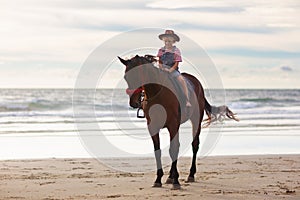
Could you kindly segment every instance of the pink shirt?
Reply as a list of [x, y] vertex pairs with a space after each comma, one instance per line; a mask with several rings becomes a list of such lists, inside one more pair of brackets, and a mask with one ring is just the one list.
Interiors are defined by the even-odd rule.
[[176, 54], [174, 56], [174, 61], [177, 62], [182, 62], [182, 59], [180, 50], [175, 46], [174, 45], [174, 50], [170, 50], [165, 48], [165, 47], [160, 48], [158, 52], [157, 57], [161, 57], [164, 53], [168, 52]]

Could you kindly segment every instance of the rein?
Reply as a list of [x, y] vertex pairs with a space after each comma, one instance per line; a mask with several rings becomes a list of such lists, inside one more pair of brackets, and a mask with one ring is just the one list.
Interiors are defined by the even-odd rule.
[[[162, 85], [160, 85], [160, 88], [158, 92], [156, 92], [156, 94], [150, 98], [148, 98], [148, 97], [145, 86], [143, 84], [141, 87], [144, 92], [145, 95], [144, 100], [146, 102], [150, 102], [154, 99], [158, 97], [156, 96], [159, 96], [163, 89]], [[140, 70], [140, 77], [142, 78], [142, 82], [146, 81], [145, 80], [144, 77], [144, 73], [142, 71], [142, 67]]]

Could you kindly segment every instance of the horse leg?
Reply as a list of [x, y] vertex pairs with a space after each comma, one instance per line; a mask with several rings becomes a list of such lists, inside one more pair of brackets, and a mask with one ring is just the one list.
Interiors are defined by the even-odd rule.
[[169, 172], [169, 175], [166, 181], [166, 184], [173, 184], [174, 180], [173, 173], [172, 174], [173, 170], [173, 165], [172, 165]]
[[192, 163], [190, 170], [189, 176], [188, 177], [187, 182], [194, 182], [195, 180], [194, 176], [196, 172], [196, 162], [197, 154], [199, 147], [199, 138], [200, 130], [201, 128], [199, 127], [197, 131], [197, 133], [193, 140], [192, 145], [193, 154]]
[[173, 132], [169, 130], [170, 132], [171, 137], [171, 141], [170, 146], [169, 153], [172, 160], [172, 164], [170, 172], [170, 174], [169, 178], [173, 178], [173, 189], [180, 189], [179, 176], [179, 174], [177, 168], [177, 162], [179, 151], [179, 145], [180, 147], [179, 139], [178, 128], [176, 132]]
[[161, 156], [160, 142], [159, 133], [158, 133], [154, 135], [153, 134], [152, 139], [154, 147], [156, 163], [157, 167], [157, 177], [154, 183], [153, 187], [161, 187], [162, 185], [161, 179], [164, 174], [162, 169]]
[[203, 118], [203, 113], [200, 117], [200, 121], [197, 116], [192, 118], [191, 117], [193, 132], [193, 138], [192, 147], [193, 153], [192, 164], [190, 170], [189, 176], [188, 177], [187, 182], [194, 182], [195, 180], [194, 176], [196, 172], [196, 165], [197, 153], [199, 148], [199, 144], [200, 142], [199, 137], [201, 130], [201, 122]]
[[[172, 164], [169, 172], [169, 175], [166, 181], [166, 184], [173, 184], [174, 180], [174, 172], [173, 174], [174, 169], [174, 165]], [[171, 156], [171, 150], [169, 150], [170, 154]], [[172, 163], [173, 163], [173, 159], [172, 158]]]

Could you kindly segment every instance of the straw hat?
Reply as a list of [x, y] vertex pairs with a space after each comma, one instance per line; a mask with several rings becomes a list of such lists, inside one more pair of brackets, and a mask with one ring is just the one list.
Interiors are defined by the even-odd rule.
[[175, 41], [179, 42], [180, 40], [179, 36], [175, 34], [173, 30], [166, 30], [164, 34], [161, 34], [158, 36], [160, 40], [163, 40], [164, 37], [170, 37], [174, 38]]

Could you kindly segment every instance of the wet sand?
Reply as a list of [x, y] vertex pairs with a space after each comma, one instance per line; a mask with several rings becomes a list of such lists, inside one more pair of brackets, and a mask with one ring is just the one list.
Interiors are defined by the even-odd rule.
[[[180, 158], [178, 163], [182, 188], [179, 190], [173, 190], [171, 185], [163, 184], [163, 188], [153, 188], [151, 187], [155, 179], [155, 172], [147, 171], [143, 173], [122, 172], [109, 168], [98, 161], [94, 159], [55, 159], [29, 160], [8, 160], [0, 161], [0, 199], [41, 199], [45, 200], [70, 199], [126, 199], [130, 200], [137, 199], [158, 199], [162, 200], [169, 199], [238, 199], [300, 199], [300, 155], [257, 155], [253, 156], [239, 156], [207, 157], [202, 159], [198, 159], [197, 167], [196, 182], [192, 183], [188, 183], [184, 182], [188, 175], [191, 159], [189, 158]], [[116, 162], [119, 168], [126, 168], [131, 162], [127, 160], [120, 160]], [[165, 174], [162, 181], [166, 180], [169, 168], [164, 168]], [[153, 159], [148, 159], [149, 166], [152, 166]], [[138, 167], [139, 162], [133, 162]]]

